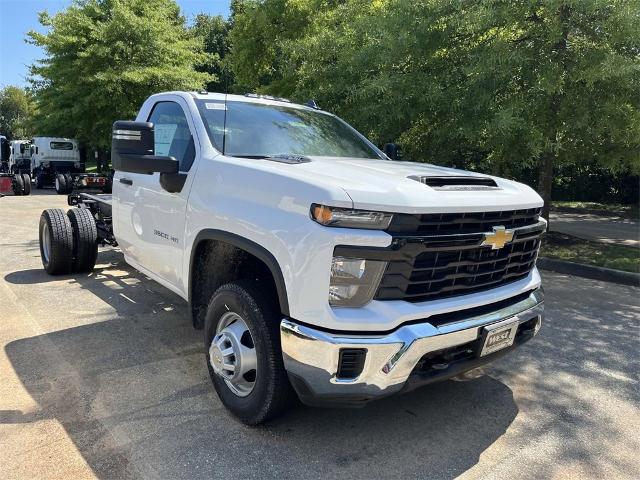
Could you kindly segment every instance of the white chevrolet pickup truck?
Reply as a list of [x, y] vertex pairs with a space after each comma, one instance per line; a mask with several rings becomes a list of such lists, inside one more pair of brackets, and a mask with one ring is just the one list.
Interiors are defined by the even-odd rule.
[[541, 326], [544, 299], [536, 259], [546, 222], [539, 216], [543, 200], [528, 186], [500, 178], [426, 164], [394, 161], [341, 119], [312, 105], [300, 105], [267, 96], [172, 92], [150, 96], [134, 121], [115, 121], [112, 139], [113, 195], [71, 194], [68, 204], [80, 208], [44, 210], [39, 224], [42, 265], [50, 275], [93, 270], [99, 245], [119, 246], [127, 263], [187, 300], [193, 327], [203, 329], [206, 363], [214, 386], [223, 404], [245, 424], [259, 424], [283, 412], [297, 398], [309, 405], [353, 406], [470, 371], [512, 350], [535, 336]]

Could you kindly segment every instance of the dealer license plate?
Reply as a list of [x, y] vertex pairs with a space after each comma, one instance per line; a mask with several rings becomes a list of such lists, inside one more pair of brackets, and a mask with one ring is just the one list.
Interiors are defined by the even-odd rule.
[[483, 333], [484, 340], [480, 355], [481, 357], [498, 351], [511, 346], [514, 342], [516, 333], [518, 328], [519, 323], [517, 320], [510, 323], [493, 326], [485, 327]]

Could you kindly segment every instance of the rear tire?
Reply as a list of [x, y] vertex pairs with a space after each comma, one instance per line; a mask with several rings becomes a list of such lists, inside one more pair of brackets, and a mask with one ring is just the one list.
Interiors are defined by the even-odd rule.
[[28, 173], [23, 173], [21, 174], [23, 181], [24, 185], [22, 191], [24, 196], [25, 195], [30, 195], [31, 191], [31, 179]]
[[61, 194], [65, 194], [67, 193], [67, 189], [66, 180], [65, 176], [61, 174], [56, 174], [55, 179], [55, 187], [56, 193]]
[[73, 191], [74, 187], [73, 178], [70, 174], [66, 173], [67, 174], [64, 174], [66, 185], [66, 189], [65, 193], [70, 195]]
[[13, 183], [12, 181], [13, 191], [15, 196], [19, 196], [23, 195], [24, 187], [24, 182], [22, 176], [19, 174], [15, 175], [14, 174]]
[[[207, 365], [211, 379], [220, 399], [226, 408], [241, 421], [248, 425], [256, 425], [279, 416], [293, 403], [295, 396], [284, 367], [281, 349], [279, 328], [281, 317], [275, 301], [264, 295], [255, 282], [242, 280], [221, 286], [213, 295], [206, 312], [204, 334]], [[213, 361], [221, 369], [220, 352], [228, 352], [229, 342], [222, 341], [222, 348], [216, 350], [214, 339], [219, 343], [226, 330], [224, 319], [235, 314], [248, 329], [250, 350], [252, 357], [248, 363], [255, 362], [255, 369], [246, 372], [243, 383], [241, 378], [229, 379], [214, 370]], [[234, 368], [242, 372], [243, 355], [250, 357], [240, 346], [237, 353], [235, 344], [233, 354], [225, 354], [234, 364]], [[247, 381], [252, 382], [247, 389]], [[247, 332], [240, 337], [245, 339]], [[227, 325], [233, 325], [236, 320]]]
[[102, 192], [106, 194], [111, 194], [112, 192], [112, 179], [109, 177], [107, 177], [106, 181], [103, 187]]
[[97, 236], [97, 229], [94, 217], [88, 209], [80, 208], [74, 208], [66, 212], [72, 228], [73, 236], [73, 256], [74, 258], [73, 271], [78, 273], [91, 272], [95, 265], [98, 251]]
[[59, 275], [71, 273], [74, 264], [73, 253], [73, 234], [71, 224], [68, 217], [62, 209], [46, 209], [40, 217], [39, 232], [40, 249], [43, 266], [46, 272], [52, 275]]

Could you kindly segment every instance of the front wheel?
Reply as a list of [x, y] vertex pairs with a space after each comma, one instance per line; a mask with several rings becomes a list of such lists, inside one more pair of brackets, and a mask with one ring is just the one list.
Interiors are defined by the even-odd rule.
[[241, 280], [221, 286], [213, 295], [206, 313], [204, 330], [207, 365], [211, 379], [220, 399], [227, 409], [247, 425], [256, 425], [277, 417], [290, 405], [295, 397], [285, 370], [282, 357], [279, 328], [281, 317], [274, 301], [263, 294], [255, 283]]

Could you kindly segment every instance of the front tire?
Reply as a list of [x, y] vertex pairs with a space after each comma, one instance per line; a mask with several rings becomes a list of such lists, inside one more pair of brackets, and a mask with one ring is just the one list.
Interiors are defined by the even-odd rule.
[[39, 227], [39, 237], [40, 249], [43, 266], [46, 272], [52, 275], [59, 275], [71, 273], [73, 268], [73, 236], [71, 224], [68, 217], [62, 209], [46, 209], [41, 215]]
[[211, 379], [221, 401], [230, 412], [247, 425], [256, 425], [274, 418], [283, 413], [295, 397], [284, 367], [281, 350], [279, 328], [281, 317], [275, 301], [264, 295], [254, 282], [241, 280], [220, 287], [214, 294], [209, 304], [205, 318], [204, 335], [207, 365]]

